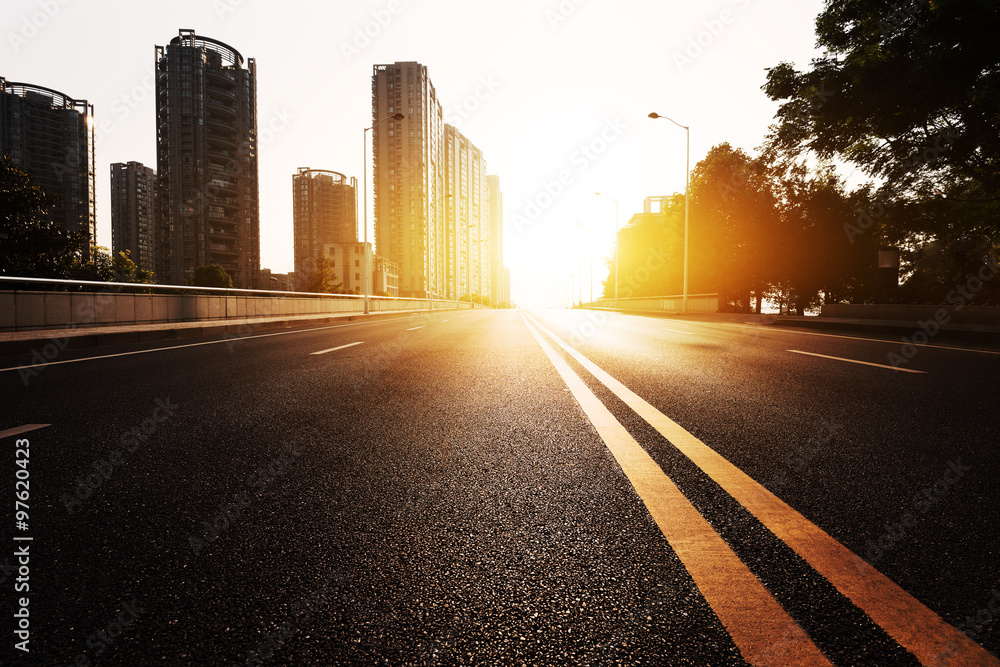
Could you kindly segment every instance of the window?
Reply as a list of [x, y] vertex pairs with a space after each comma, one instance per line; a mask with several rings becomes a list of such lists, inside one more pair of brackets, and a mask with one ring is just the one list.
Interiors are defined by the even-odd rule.
[[356, 268], [360, 267], [360, 260], [355, 260], [355, 266]]

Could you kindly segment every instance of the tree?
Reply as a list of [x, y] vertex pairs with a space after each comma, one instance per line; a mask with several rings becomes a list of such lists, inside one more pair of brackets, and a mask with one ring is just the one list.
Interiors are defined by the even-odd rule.
[[338, 293], [342, 293], [343, 287], [341, 282], [337, 281], [337, 277], [333, 270], [333, 266], [332, 262], [329, 258], [319, 254], [315, 259], [315, 268], [309, 275], [305, 283], [305, 292], [340, 294]]
[[55, 196], [34, 185], [31, 176], [15, 167], [9, 156], [4, 156], [0, 164], [0, 273], [11, 276], [46, 278], [65, 278], [70, 276], [74, 263], [78, 263], [84, 255], [89, 241], [85, 233], [68, 231], [65, 227], [48, 219], [48, 214], [58, 201]]
[[154, 284], [154, 276], [152, 272], [140, 268], [131, 260], [130, 251], [126, 250], [113, 255], [106, 247], [98, 246], [93, 249], [87, 262], [76, 261], [71, 268], [71, 274], [73, 278], [83, 280], [108, 282]]
[[777, 244], [779, 221], [776, 196], [767, 170], [743, 151], [724, 143], [713, 147], [694, 169], [691, 181], [691, 192], [689, 273], [699, 284], [690, 286], [690, 292], [717, 291], [732, 310], [743, 312], [759, 310], [765, 294], [777, 278], [778, 261]]
[[225, 269], [225, 268], [218, 264], [204, 265], [197, 267], [189, 279], [189, 284], [193, 286], [211, 287], [218, 288], [232, 288], [234, 285], [231, 277]]
[[[802, 73], [786, 62], [769, 69], [764, 92], [781, 105], [766, 148], [773, 158], [794, 159], [810, 152], [822, 158], [838, 158], [852, 162], [881, 182], [844, 230], [853, 240], [872, 247], [869, 269], [874, 272], [874, 248], [887, 245], [901, 249], [905, 273], [915, 270], [917, 258], [924, 257], [923, 287], [958, 283], [981, 268], [984, 256], [995, 255], [1000, 244], [1000, 49], [996, 49], [996, 35], [1000, 26], [1000, 5], [990, 0], [891, 1], [887, 0], [829, 0], [816, 23], [817, 43], [827, 52]], [[934, 252], [922, 253], [923, 246], [937, 242]], [[942, 272], [937, 278], [926, 274], [931, 270]]]

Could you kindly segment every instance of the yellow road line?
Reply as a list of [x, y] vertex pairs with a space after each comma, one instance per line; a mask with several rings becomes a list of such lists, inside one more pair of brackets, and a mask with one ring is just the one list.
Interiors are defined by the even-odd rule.
[[755, 665], [772, 664], [774, 645], [782, 644], [781, 665], [831, 665], [810, 639], [685, 497], [654, 461], [526, 319], [526, 325], [565, 382], [611, 452], [671, 546], [747, 661]]
[[920, 374], [924, 374], [927, 372], [917, 370], [867, 362], [863, 361], [826, 355], [796, 350], [786, 350], [787, 352], [846, 362], [904, 372]]
[[716, 452], [626, 387], [529, 316], [535, 324], [617, 396], [697, 465], [774, 534], [791, 548], [903, 647], [912, 653], [924, 665], [988, 665], [1000, 667], [1000, 661], [837, 541]]

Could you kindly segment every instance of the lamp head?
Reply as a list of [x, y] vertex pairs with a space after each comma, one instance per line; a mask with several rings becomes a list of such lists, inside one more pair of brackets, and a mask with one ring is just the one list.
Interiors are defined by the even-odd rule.
[[660, 118], [659, 114], [655, 112], [651, 112], [653, 113], [648, 114], [648, 117], [652, 119], [656, 119]]

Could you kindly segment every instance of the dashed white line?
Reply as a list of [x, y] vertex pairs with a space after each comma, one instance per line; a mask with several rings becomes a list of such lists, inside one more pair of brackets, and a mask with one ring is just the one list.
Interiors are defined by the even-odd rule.
[[363, 344], [363, 342], [355, 342], [353, 343], [347, 344], [332, 348], [311, 353], [311, 355], [319, 355], [328, 353]]
[[817, 357], [876, 367], [890, 370], [920, 374], [924, 374], [927, 372], [917, 370], [880, 364], [826, 355], [795, 350], [786, 350], [787, 352]]
[[[356, 322], [358, 323], [345, 324], [264, 334], [241, 336], [232, 336], [218, 340], [156, 348], [120, 353], [87, 357], [6, 368], [0, 368], [0, 372], [4, 372], [74, 363], [142, 354], [193, 347], [237, 342], [245, 340], [302, 333], [370, 324], [372, 322]], [[395, 321], [407, 318], [394, 318], [385, 320], [379, 320], [380, 323]]]
[[17, 435], [51, 426], [51, 424], [27, 424], [0, 432], [0, 439]]
[[419, 329], [424, 328], [422, 324], [421, 326], [413, 327], [405, 330], [408, 331], [413, 331]]
[[694, 335], [694, 333], [692, 332], [683, 331], [674, 329], [661, 327], [661, 330], [670, 332], [675, 333], [687, 335]]

